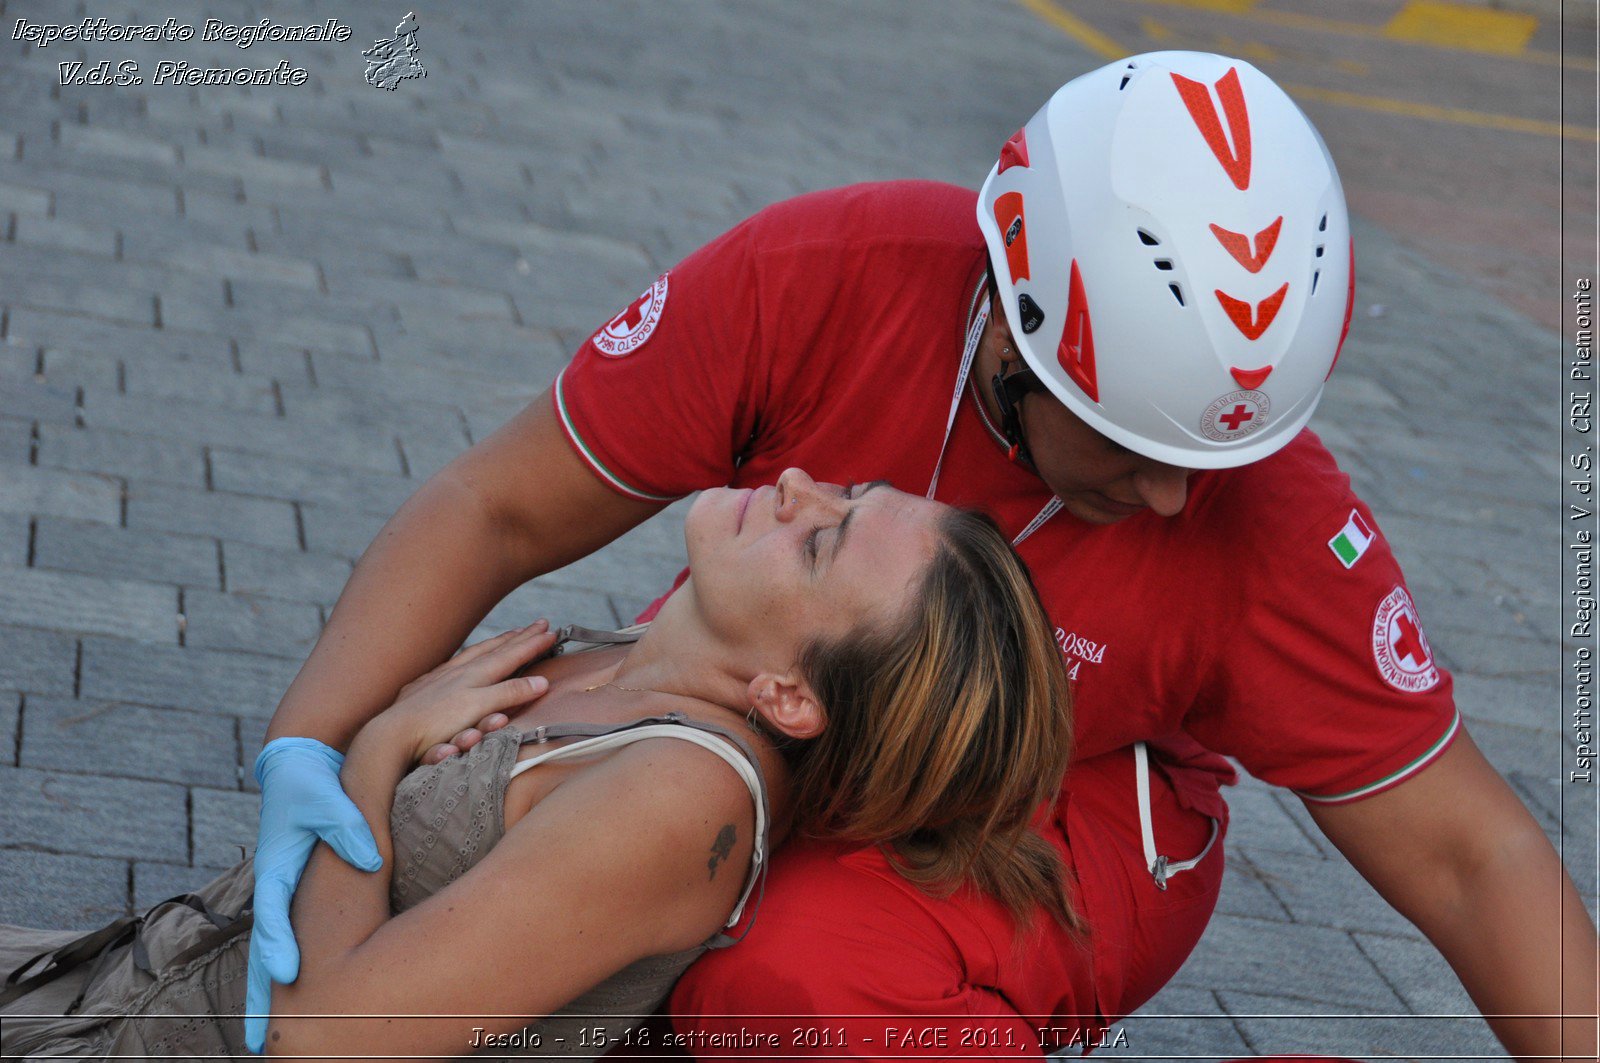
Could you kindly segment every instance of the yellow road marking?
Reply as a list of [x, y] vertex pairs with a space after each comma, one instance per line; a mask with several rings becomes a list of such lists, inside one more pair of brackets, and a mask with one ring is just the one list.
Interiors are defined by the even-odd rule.
[[1600, 142], [1600, 132], [1581, 126], [1457, 108], [1432, 105], [1383, 97], [1371, 96], [1298, 84], [1283, 84], [1283, 88], [1296, 97], [1315, 100], [1354, 109], [1412, 117], [1455, 124], [1558, 137], [1581, 141]]
[[[1282, 84], [1291, 95], [1359, 110], [1397, 115], [1447, 123], [1557, 137], [1581, 141], [1600, 142], [1600, 132], [1581, 126], [1367, 95], [1296, 84]], [[1044, 21], [1054, 26], [1105, 59], [1114, 60], [1134, 53], [1113, 39], [1059, 7], [1053, 0], [1019, 0], [1023, 5]], [[1180, 0], [1153, 0], [1162, 3], [1176, 3]]]
[[1218, 35], [1218, 51], [1224, 54], [1236, 55], [1258, 63], [1277, 62], [1281, 57], [1277, 51], [1263, 43], [1255, 41], [1239, 41], [1224, 35]]
[[1151, 40], [1159, 42], [1169, 40], [1173, 35], [1173, 31], [1164, 24], [1146, 16], [1141, 16], [1141, 28], [1146, 36]]
[[1532, 15], [1472, 7], [1435, 0], [1411, 0], [1382, 30], [1386, 37], [1442, 47], [1507, 55], [1517, 55], [1524, 52], [1539, 23], [1538, 18]]
[[1133, 54], [1109, 37], [1047, 0], [1019, 0], [1023, 5], [1044, 21], [1056, 27], [1091, 51], [1108, 60], [1114, 60]]
[[[1459, 47], [1434, 40], [1423, 40], [1388, 35], [1384, 27], [1291, 12], [1253, 9], [1235, 12], [1225, 6], [1211, 9], [1221, 15], [1266, 23], [1292, 29], [1382, 40], [1445, 50], [1464, 50]], [[1509, 58], [1519, 61], [1589, 71], [1596, 71], [1597, 65], [1593, 60], [1571, 57], [1565, 59], [1558, 53], [1526, 49]], [[1157, 6], [1191, 8], [1191, 0], [1129, 0], [1138, 3]]]
[[1248, 13], [1260, 0], [1170, 0], [1174, 5], [1212, 11], [1219, 11], [1236, 14]]

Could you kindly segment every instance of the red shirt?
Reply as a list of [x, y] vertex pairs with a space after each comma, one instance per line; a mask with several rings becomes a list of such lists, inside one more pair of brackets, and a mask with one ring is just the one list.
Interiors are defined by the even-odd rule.
[[[1252, 774], [1316, 800], [1353, 800], [1405, 778], [1443, 750], [1459, 726], [1448, 674], [1436, 666], [1388, 544], [1328, 452], [1309, 430], [1273, 456], [1243, 468], [1196, 473], [1182, 514], [1164, 519], [1148, 511], [1101, 527], [1059, 512], [1021, 544], [1075, 680], [1078, 753], [1084, 758], [1144, 739], [1204, 761], [1195, 743], [1238, 759]], [[965, 339], [983, 294], [984, 260], [973, 191], [931, 182], [893, 182], [806, 195], [768, 208], [688, 257], [591, 338], [556, 382], [555, 404], [572, 444], [607, 484], [632, 497], [669, 500], [709, 486], [767, 484], [792, 465], [823, 481], [887, 480], [908, 493], [925, 493], [938, 461]], [[968, 388], [951, 433], [935, 497], [944, 502], [987, 508], [1012, 536], [1022, 531], [1052, 496], [1042, 480], [1009, 461]]]

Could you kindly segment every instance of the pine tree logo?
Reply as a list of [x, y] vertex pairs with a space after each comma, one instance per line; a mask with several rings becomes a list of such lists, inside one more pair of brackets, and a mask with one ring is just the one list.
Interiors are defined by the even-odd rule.
[[419, 49], [417, 38], [419, 23], [415, 14], [408, 12], [402, 21], [396, 26], [394, 38], [377, 41], [362, 53], [367, 60], [365, 79], [368, 84], [392, 91], [396, 89], [401, 80], [424, 77], [427, 73], [417, 58]]

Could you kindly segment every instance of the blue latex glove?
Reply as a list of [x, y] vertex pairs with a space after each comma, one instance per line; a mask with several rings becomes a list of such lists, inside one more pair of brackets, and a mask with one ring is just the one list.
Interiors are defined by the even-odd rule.
[[343, 860], [365, 871], [377, 871], [383, 864], [365, 817], [343, 791], [339, 776], [344, 756], [318, 740], [300, 737], [283, 737], [266, 744], [253, 768], [261, 790], [260, 827], [254, 861], [254, 913], [248, 970], [245, 1024], [245, 1044], [254, 1054], [263, 1052], [270, 1010], [271, 982], [290, 984], [298, 977], [300, 957], [289, 919], [289, 904], [317, 840], [326, 841]]

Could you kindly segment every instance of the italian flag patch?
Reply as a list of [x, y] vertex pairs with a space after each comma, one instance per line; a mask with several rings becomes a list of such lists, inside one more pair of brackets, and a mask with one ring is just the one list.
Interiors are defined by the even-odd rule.
[[1328, 545], [1345, 569], [1350, 569], [1365, 554], [1376, 534], [1358, 511], [1352, 510], [1348, 520], [1338, 534], [1328, 541]]

